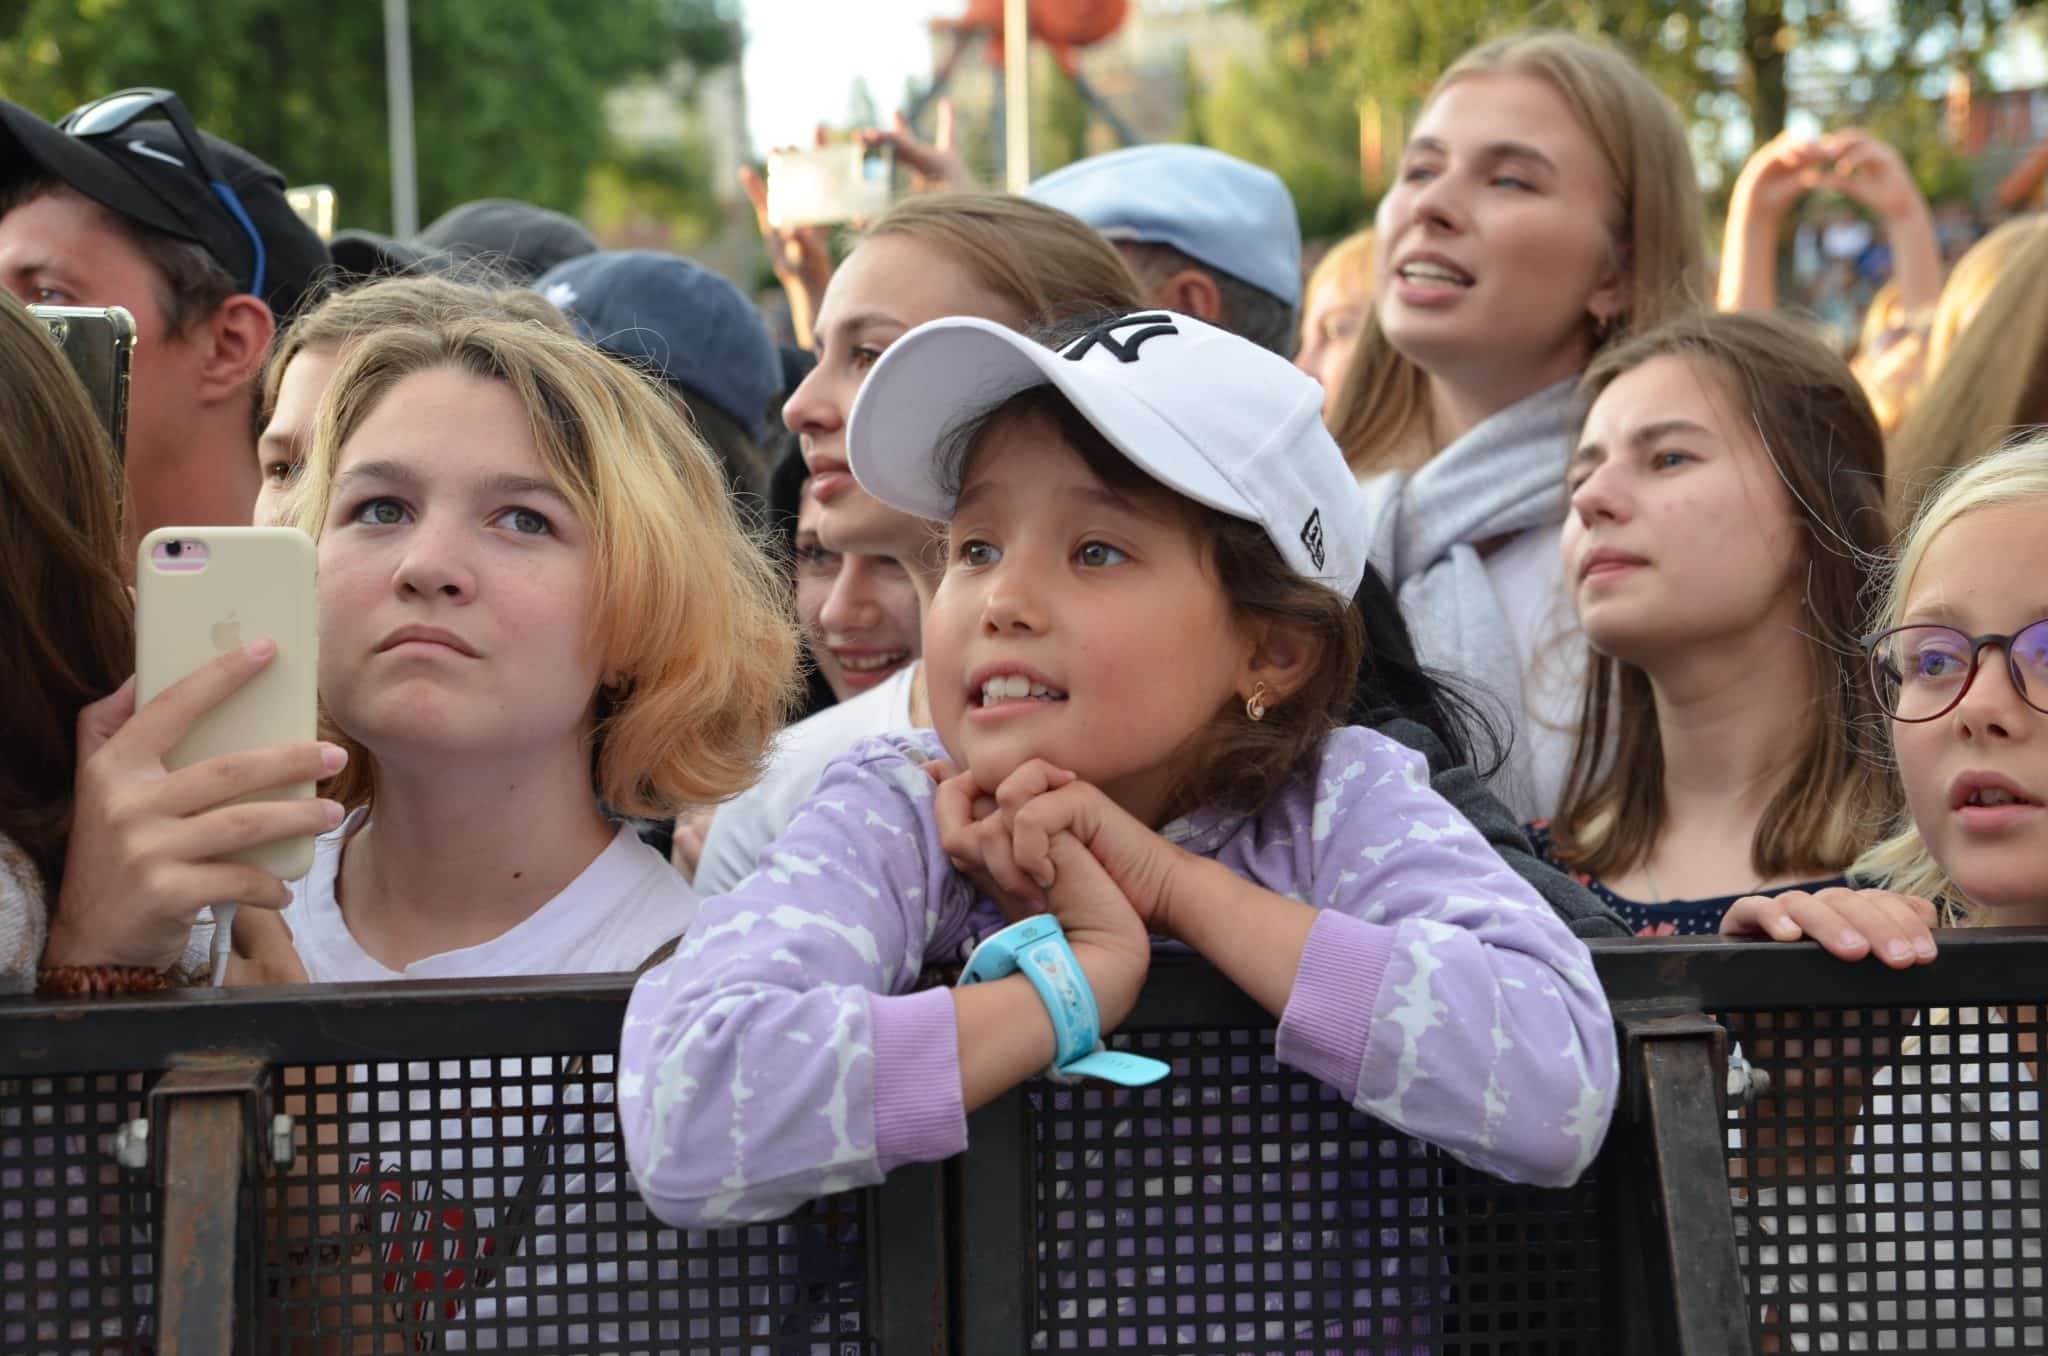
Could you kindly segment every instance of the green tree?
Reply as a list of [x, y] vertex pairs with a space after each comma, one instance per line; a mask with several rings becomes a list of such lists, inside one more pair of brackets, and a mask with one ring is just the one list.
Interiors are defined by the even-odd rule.
[[1285, 182], [1295, 201], [1305, 239], [1341, 237], [1365, 223], [1371, 208], [1361, 176], [1358, 103], [1354, 95], [1291, 62], [1284, 53], [1273, 53], [1257, 65], [1233, 64], [1211, 88], [1192, 93], [1188, 115], [1188, 138], [1273, 170]]
[[[311, 6], [299, 0], [0, 0], [0, 93], [53, 119], [82, 101], [130, 84], [176, 88], [198, 124], [273, 163], [293, 182], [332, 183], [342, 224], [386, 229], [391, 214], [382, 7], [368, 2]], [[610, 146], [603, 97], [612, 88], [668, 72], [682, 63], [706, 69], [736, 60], [740, 41], [736, 0], [607, 0], [585, 5], [546, 0], [430, 0], [412, 5], [410, 30], [421, 219], [481, 195], [518, 197], [569, 212], [581, 210], [593, 170], [609, 165], [630, 180], [633, 156]]]
[[2038, 7], [2040, 0], [1893, 0], [1882, 22], [1862, 0], [1437, 0], [1366, 6], [1355, 0], [1233, 0], [1256, 16], [1295, 65], [1318, 71], [1344, 91], [1400, 112], [1412, 109], [1456, 56], [1479, 41], [1535, 25], [1605, 36], [1636, 60], [1694, 123], [1696, 149], [1731, 170], [1743, 144], [1760, 142], [1782, 129], [1795, 106], [1834, 124], [1862, 121], [1906, 100], [1937, 97], [1951, 71], [1978, 69], [2007, 20]]
[[1041, 44], [1035, 44], [1031, 64], [1032, 94], [1032, 155], [1034, 176], [1045, 174], [1088, 155], [1087, 135], [1093, 118], [1088, 106], [1051, 51]]

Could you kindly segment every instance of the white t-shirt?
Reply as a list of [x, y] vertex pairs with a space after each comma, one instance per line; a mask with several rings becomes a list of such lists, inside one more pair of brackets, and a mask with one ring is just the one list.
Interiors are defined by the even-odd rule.
[[[1848, 1249], [1851, 1292], [1868, 1275], [1870, 1319], [1881, 1333], [1897, 1334], [1900, 1346], [1949, 1351], [1980, 1349], [2048, 1351], [2048, 1274], [2044, 1274], [2040, 1083], [2012, 1055], [2009, 1029], [1991, 1025], [1982, 1033], [1929, 1030], [1920, 1052], [1928, 1062], [1901, 1062], [1877, 1074], [1850, 1165], [1854, 1203], [1865, 1207], [1864, 1219], [1851, 1218], [1851, 1237], [1866, 1226], [1886, 1242], [1877, 1249], [1854, 1243]], [[1989, 1014], [1977, 1009], [1958, 1009], [1959, 1026], [1973, 1026]]]
[[[624, 1317], [632, 1294], [677, 1272], [651, 1250], [591, 1263], [577, 1257], [619, 1237], [624, 1219], [589, 1228], [584, 1203], [558, 1212], [550, 1199], [593, 1199], [616, 1216], [643, 1218], [634, 1233], [659, 1229], [636, 1199], [623, 1199], [613, 1162], [612, 1053], [591, 1054], [574, 1070], [545, 1057], [399, 1062], [349, 1067], [349, 1171], [353, 1204], [380, 1213], [378, 1236], [395, 1240], [400, 1211], [409, 1212], [415, 1229], [437, 1234], [436, 1259], [387, 1251], [386, 1291], [417, 1318], [490, 1324], [475, 1345], [582, 1349], [610, 1343], [683, 1340], [677, 1317]], [[368, 955], [349, 932], [335, 899], [342, 840], [361, 821], [360, 811], [339, 829], [318, 839], [312, 872], [293, 886], [294, 900], [284, 913], [311, 980], [321, 982], [631, 971], [689, 924], [697, 897], [670, 864], [626, 827], [564, 890], [527, 919], [490, 942], [421, 959], [396, 972]], [[521, 1194], [528, 1145], [554, 1143], [528, 1226], [510, 1243], [516, 1259], [502, 1267], [476, 1255], [492, 1240], [500, 1208]], [[599, 1288], [587, 1309], [529, 1317], [521, 1287], [593, 1284]], [[589, 1165], [584, 1092], [594, 1078], [601, 1138]], [[444, 1349], [467, 1349], [470, 1335], [451, 1326], [438, 1344]], [[471, 1294], [480, 1264], [496, 1275], [480, 1294]], [[406, 1126], [403, 1143], [389, 1142], [399, 1124]], [[584, 1168], [597, 1167], [594, 1194]]]
[[751, 789], [716, 809], [693, 882], [700, 896], [726, 894], [754, 871], [761, 851], [779, 837], [831, 762], [864, 738], [913, 728], [911, 697], [917, 665], [911, 664], [868, 691], [786, 728], [780, 736], [766, 772]]
[[423, 958], [397, 971], [367, 954], [349, 931], [336, 901], [335, 887], [344, 840], [363, 819], [360, 809], [343, 826], [317, 839], [313, 866], [307, 876], [292, 884], [293, 900], [282, 913], [312, 983], [633, 971], [660, 946], [681, 934], [696, 914], [697, 894], [659, 853], [639, 841], [630, 826], [621, 826], [611, 843], [566, 888], [522, 922], [488, 942]]
[[[1779, 1269], [1787, 1281], [1780, 1303], [1789, 1322], [1818, 1328], [1817, 1340], [1796, 1332], [1788, 1343], [1793, 1351], [1963, 1350], [2048, 1351], [2048, 1274], [2043, 1260], [2042, 1129], [2039, 1084], [2011, 1055], [2010, 1033], [1994, 1025], [1984, 1032], [1939, 1030], [1949, 1015], [1937, 1010], [1927, 1028], [1902, 1042], [1901, 1061], [1875, 1074], [1858, 1121], [1841, 1194], [1827, 1182], [1783, 1188], [1784, 1220], [1773, 1216], [1781, 1195], [1767, 1187], [1758, 1194], [1767, 1234], [1795, 1221], [1803, 1237], [1761, 1243], [1762, 1293], [1776, 1296]], [[1987, 1015], [1982, 1009], [1956, 1009], [1959, 1025], [1974, 1026]]]

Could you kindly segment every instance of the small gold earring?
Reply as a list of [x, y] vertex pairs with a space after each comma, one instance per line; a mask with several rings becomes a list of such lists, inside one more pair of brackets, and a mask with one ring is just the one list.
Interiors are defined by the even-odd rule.
[[1267, 712], [1267, 707], [1264, 700], [1267, 692], [1266, 684], [1258, 682], [1254, 691], [1246, 700], [1245, 709], [1248, 718], [1254, 722], [1262, 721]]

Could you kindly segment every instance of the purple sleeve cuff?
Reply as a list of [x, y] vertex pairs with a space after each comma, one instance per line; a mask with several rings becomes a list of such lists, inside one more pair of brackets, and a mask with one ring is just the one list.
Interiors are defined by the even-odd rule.
[[1393, 929], [1330, 910], [1323, 910], [1311, 927], [1290, 997], [1276, 1032], [1277, 1060], [1310, 1075], [1340, 1092], [1347, 1101], [1355, 1100], [1378, 993], [1391, 953]]
[[875, 1147], [879, 1169], [885, 1173], [905, 1163], [939, 1161], [962, 1152], [967, 1148], [966, 1121], [962, 1096], [956, 1013], [951, 989], [937, 988], [899, 996], [871, 994], [869, 1000], [874, 1047], [874, 1082]]

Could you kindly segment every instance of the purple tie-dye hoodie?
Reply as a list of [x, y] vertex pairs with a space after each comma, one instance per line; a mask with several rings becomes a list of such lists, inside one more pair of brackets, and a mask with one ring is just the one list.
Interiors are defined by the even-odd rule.
[[[776, 1218], [817, 1197], [876, 1183], [897, 1164], [945, 1159], [967, 1146], [952, 991], [911, 991], [926, 963], [956, 962], [1004, 919], [947, 860], [933, 813], [934, 786], [919, 765], [943, 753], [935, 736], [922, 732], [869, 739], [835, 762], [756, 871], [728, 895], [707, 899], [674, 957], [640, 978], [625, 1017], [617, 1087], [624, 1140], [636, 1183], [657, 1215], [688, 1228]], [[1276, 1039], [1276, 1057], [1334, 1087], [1362, 1111], [1501, 1178], [1549, 1186], [1574, 1182], [1599, 1149], [1614, 1105], [1618, 1063], [1611, 1016], [1584, 945], [1429, 785], [1424, 756], [1373, 731], [1351, 726], [1328, 737], [1313, 774], [1298, 777], [1251, 817], [1198, 812], [1161, 831], [1188, 850], [1216, 859], [1266, 889], [1320, 907]]]

